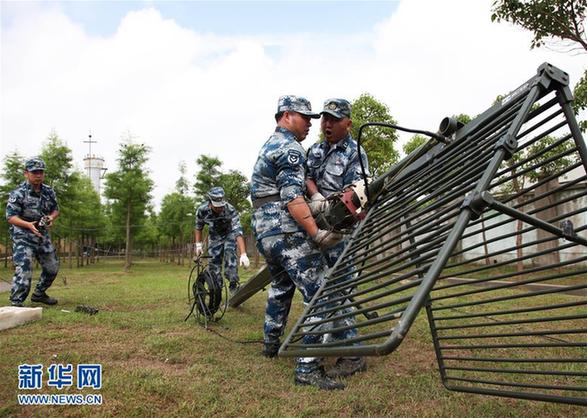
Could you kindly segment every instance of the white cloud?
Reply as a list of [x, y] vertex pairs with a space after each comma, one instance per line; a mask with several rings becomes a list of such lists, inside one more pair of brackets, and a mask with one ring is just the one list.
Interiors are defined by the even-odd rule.
[[[31, 11], [2, 32], [2, 106], [1, 117], [2, 155], [17, 148], [24, 155], [36, 153], [53, 127], [67, 141], [80, 165], [87, 148], [84, 142], [90, 129], [98, 143], [92, 150], [104, 156], [110, 170], [115, 169], [116, 151], [122, 135], [128, 131], [153, 148], [150, 165], [156, 185], [156, 203], [172, 189], [178, 174], [179, 161], [187, 161], [190, 177], [195, 173], [195, 160], [200, 153], [220, 156], [226, 169], [235, 168], [249, 176], [258, 150], [274, 128], [273, 115], [278, 95], [297, 94], [307, 96], [318, 110], [324, 98], [336, 96], [353, 99], [363, 92], [369, 92], [389, 106], [399, 124], [434, 131], [443, 116], [458, 113], [478, 114], [489, 106], [495, 97], [514, 88], [533, 75], [539, 64], [549, 61], [570, 73], [573, 82], [577, 81], [585, 66], [586, 55], [570, 56], [544, 50], [529, 50], [530, 34], [506, 24], [490, 23], [490, 1], [434, 1], [412, 0], [401, 2], [395, 14], [359, 35], [342, 36], [303, 34], [275, 37], [228, 37], [200, 33], [163, 18], [155, 8], [131, 12], [122, 20], [116, 33], [106, 38], [92, 37], [57, 10]], [[306, 143], [312, 142], [319, 134], [316, 123]]]

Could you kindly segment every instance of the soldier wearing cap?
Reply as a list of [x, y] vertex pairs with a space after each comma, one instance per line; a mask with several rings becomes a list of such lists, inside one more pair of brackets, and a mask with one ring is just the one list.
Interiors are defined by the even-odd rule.
[[[312, 112], [310, 103], [306, 98], [288, 95], [280, 97], [275, 117], [277, 124], [275, 131], [261, 148], [252, 174], [251, 193], [254, 211], [252, 221], [258, 249], [266, 260], [272, 280], [268, 293], [264, 327], [264, 343], [263, 356], [274, 357], [278, 354], [280, 338], [283, 334], [295, 289], [300, 290], [305, 304], [309, 303], [323, 281], [326, 267], [326, 261], [319, 249], [334, 245], [341, 237], [318, 228], [305, 201], [305, 152], [300, 143], [308, 134], [312, 118], [319, 118], [318, 114]], [[294, 383], [301, 385], [312, 385], [324, 389], [343, 389], [344, 385], [329, 378], [325, 373], [319, 358], [297, 358]], [[304, 336], [305, 344], [320, 343], [319, 337]]]
[[224, 276], [229, 282], [230, 294], [235, 293], [239, 287], [239, 279], [237, 271], [236, 244], [238, 244], [240, 255], [240, 265], [246, 267], [250, 264], [246, 252], [242, 229], [237, 211], [230, 203], [226, 202], [224, 190], [220, 187], [212, 187], [208, 194], [208, 201], [198, 207], [196, 217], [195, 239], [196, 245], [196, 256], [203, 255], [202, 231], [205, 225], [208, 225], [208, 253], [212, 258], [209, 264], [210, 272], [220, 286], [222, 286], [222, 277], [221, 272], [224, 259]]
[[30, 291], [32, 276], [33, 258], [37, 260], [42, 268], [40, 279], [31, 297], [31, 301], [52, 305], [57, 304], [57, 300], [48, 296], [46, 292], [53, 282], [58, 273], [59, 267], [55, 249], [51, 242], [48, 230], [59, 215], [58, 206], [54, 190], [43, 183], [45, 174], [45, 163], [39, 158], [31, 158], [25, 162], [25, 170], [24, 175], [27, 180], [10, 193], [6, 209], [6, 218], [10, 226], [10, 233], [13, 243], [13, 259], [15, 267], [10, 298], [12, 306], [22, 307]]
[[[361, 158], [368, 176], [368, 163], [366, 154], [362, 148], [360, 153], [356, 142], [351, 136], [350, 132], [352, 127], [351, 112], [351, 105], [346, 99], [333, 98], [325, 101], [321, 116], [321, 130], [326, 140], [315, 144], [308, 150], [307, 165], [307, 176], [306, 183], [308, 194], [311, 200], [309, 205], [313, 215], [326, 209], [328, 204], [326, 199], [333, 194], [341, 192], [356, 182], [363, 179], [359, 158]], [[365, 360], [359, 357], [339, 358], [334, 367], [327, 373], [332, 377], [345, 377], [366, 369]], [[346, 239], [338, 244], [323, 251], [329, 267], [333, 266], [341, 255], [346, 245]], [[356, 328], [351, 328], [344, 331], [329, 334], [330, 340], [341, 340], [358, 336]], [[347, 327], [355, 324], [354, 316], [347, 316], [343, 319], [335, 322], [334, 327]], [[355, 274], [354, 267], [350, 265], [347, 268], [347, 273], [341, 280], [349, 279]], [[354, 311], [352, 306], [339, 311], [342, 316]]]

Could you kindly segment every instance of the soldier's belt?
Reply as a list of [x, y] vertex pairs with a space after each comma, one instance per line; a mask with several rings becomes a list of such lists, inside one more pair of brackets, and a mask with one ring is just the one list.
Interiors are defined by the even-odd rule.
[[281, 198], [279, 194], [274, 194], [276, 195], [272, 195], [263, 197], [256, 199], [253, 200], [252, 203], [254, 209], [257, 209], [264, 205], [264, 204], [273, 202], [277, 202], [281, 201]]

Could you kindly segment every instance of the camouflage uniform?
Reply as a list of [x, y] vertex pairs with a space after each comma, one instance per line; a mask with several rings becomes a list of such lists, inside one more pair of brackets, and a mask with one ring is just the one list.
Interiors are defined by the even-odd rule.
[[[42, 294], [50, 287], [59, 271], [59, 262], [48, 232], [46, 228], [38, 228], [43, 237], [36, 236], [28, 229], [10, 224], [10, 233], [13, 243], [13, 260], [15, 267], [10, 298], [12, 303], [24, 303], [30, 291], [32, 275], [32, 265], [34, 256], [42, 267], [40, 279], [34, 293]], [[28, 180], [10, 193], [6, 209], [6, 220], [16, 215], [27, 222], [39, 221], [42, 216], [48, 215], [59, 208], [54, 190], [48, 186], [42, 183], [40, 192], [36, 193]], [[28, 170], [30, 161], [26, 162]]]
[[[273, 280], [269, 289], [266, 309], [264, 329], [264, 339], [266, 344], [277, 343], [284, 332], [293, 296], [297, 287], [302, 293], [304, 304], [308, 304], [321, 285], [325, 274], [326, 262], [322, 255], [306, 232], [293, 218], [286, 207], [287, 203], [305, 193], [305, 152], [292, 132], [279, 126], [275, 131], [261, 149], [254, 167], [251, 183], [251, 195], [255, 208], [252, 221], [258, 249], [265, 259]], [[298, 358], [296, 362], [296, 373], [310, 373], [320, 367], [320, 358]], [[303, 341], [307, 344], [320, 342], [320, 337], [306, 336]], [[293, 96], [285, 96], [280, 99], [278, 113], [282, 104]]]
[[[316, 143], [309, 149], [307, 157], [307, 178], [314, 181], [320, 193], [325, 197], [341, 192], [354, 183], [363, 179], [359, 158], [358, 145], [350, 134], [335, 144], [324, 141]], [[329, 99], [325, 101], [323, 113], [328, 113], [338, 118], [351, 117], [350, 103], [343, 99]], [[323, 251], [329, 267], [333, 267], [345, 248], [348, 240], [346, 239], [336, 245]], [[354, 328], [328, 335], [333, 340], [341, 340], [357, 336], [357, 330]], [[338, 327], [354, 325], [355, 319], [352, 315], [336, 322], [333, 326]], [[369, 170], [367, 156], [363, 149], [361, 149], [361, 157], [366, 174], [369, 175]], [[348, 273], [342, 280], [347, 280], [356, 274], [354, 267], [350, 264], [347, 268]], [[339, 311], [341, 315], [347, 314], [355, 310], [353, 307]]]
[[208, 267], [210, 272], [220, 286], [222, 286], [222, 263], [224, 259], [224, 276], [229, 282], [231, 288], [239, 285], [239, 279], [237, 271], [236, 238], [243, 235], [242, 227], [241, 226], [239, 216], [234, 206], [226, 202], [223, 210], [220, 214], [215, 213], [207, 201], [197, 209], [196, 224], [196, 229], [202, 230], [204, 225], [208, 225], [208, 253], [212, 258], [209, 263]]

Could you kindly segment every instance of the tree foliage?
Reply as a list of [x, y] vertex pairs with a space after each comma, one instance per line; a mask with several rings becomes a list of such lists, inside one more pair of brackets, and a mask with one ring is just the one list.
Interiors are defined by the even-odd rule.
[[143, 144], [134, 144], [129, 137], [127, 142], [121, 144], [118, 153], [118, 170], [107, 174], [104, 192], [105, 197], [112, 201], [112, 215], [114, 225], [124, 224], [126, 232], [125, 240], [126, 246], [126, 257], [125, 270], [129, 270], [132, 264], [132, 242], [135, 234], [135, 230], [144, 224], [147, 217], [147, 212], [153, 186], [153, 182], [149, 177], [146, 165], [150, 148]]
[[[365, 150], [368, 156], [372, 176], [376, 177], [386, 172], [399, 158], [399, 154], [394, 145], [398, 138], [395, 129], [379, 127], [368, 127], [363, 130], [361, 145]], [[364, 93], [352, 103], [352, 118], [353, 122], [352, 131], [353, 138], [358, 139], [358, 133], [361, 125], [368, 122], [380, 122], [392, 124], [396, 124], [396, 122], [390, 114], [388, 106], [376, 99], [368, 93]]]
[[405, 155], [409, 155], [410, 153], [414, 151], [428, 141], [428, 138], [422, 135], [418, 134], [416, 134], [407, 142], [404, 144], [402, 148]]
[[220, 185], [219, 184], [221, 173], [220, 169], [222, 165], [222, 163], [219, 158], [201, 154], [196, 160], [197, 164], [200, 168], [196, 175], [196, 180], [194, 185], [194, 189], [196, 200], [200, 202], [205, 200], [208, 192], [212, 187]]
[[[568, 45], [558, 45], [558, 49], [564, 52], [570, 52], [577, 49], [587, 53], [587, 37], [585, 33], [584, 23], [587, 15], [587, 0], [530, 0], [526, 1], [514, 0], [496, 0], [493, 4], [491, 20], [499, 22], [504, 20], [520, 26], [535, 33], [531, 44], [531, 48], [543, 46], [549, 38], [557, 39]], [[587, 108], [587, 69], [574, 88], [575, 101], [573, 107], [576, 115]], [[587, 131], [587, 121], [578, 121], [583, 132]]]
[[531, 48], [543, 46], [548, 39], [552, 38], [573, 44], [577, 43], [587, 51], [587, 38], [585, 32], [584, 25], [587, 9], [587, 0], [497, 0], [493, 3], [491, 19], [498, 22], [504, 20], [534, 32], [534, 37], [531, 43]]

